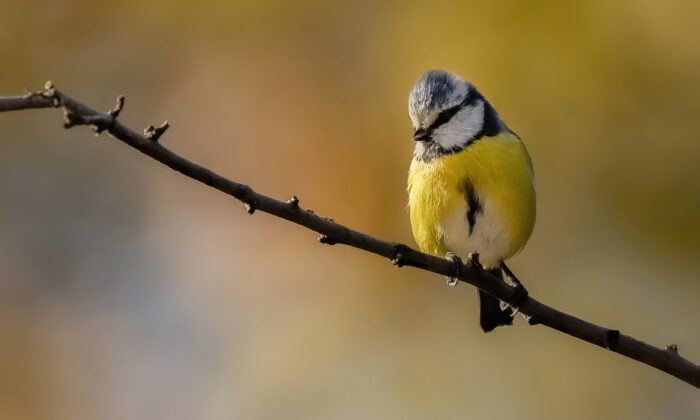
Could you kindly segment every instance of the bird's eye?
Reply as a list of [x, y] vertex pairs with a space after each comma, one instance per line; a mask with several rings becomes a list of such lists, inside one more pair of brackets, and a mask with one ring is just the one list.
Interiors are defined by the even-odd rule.
[[440, 112], [429, 128], [430, 131], [434, 130], [441, 126], [445, 124], [458, 112], [465, 106], [466, 106], [470, 99], [471, 99], [469, 94], [460, 104], [444, 110]]

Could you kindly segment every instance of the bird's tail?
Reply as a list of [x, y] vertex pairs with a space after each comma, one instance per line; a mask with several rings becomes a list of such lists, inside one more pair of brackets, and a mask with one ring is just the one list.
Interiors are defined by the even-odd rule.
[[[484, 332], [489, 332], [499, 326], [511, 325], [513, 321], [512, 317], [508, 309], [502, 309], [499, 300], [478, 289], [480, 306], [480, 323], [481, 327]], [[501, 268], [495, 269], [487, 270], [488, 273], [501, 279], [503, 278]]]

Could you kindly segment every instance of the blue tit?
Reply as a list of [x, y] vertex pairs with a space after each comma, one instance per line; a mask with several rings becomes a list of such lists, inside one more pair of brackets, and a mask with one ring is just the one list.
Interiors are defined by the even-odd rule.
[[[533, 230], [536, 212], [534, 178], [531, 159], [521, 139], [502, 121], [494, 108], [473, 85], [454, 74], [445, 71], [433, 70], [425, 73], [418, 80], [409, 95], [408, 111], [414, 130], [415, 147], [408, 178], [408, 204], [413, 235], [421, 251], [442, 257], [450, 252], [464, 259], [477, 252], [484, 268], [499, 278], [512, 275], [503, 262], [523, 249]], [[510, 311], [502, 307], [498, 300], [479, 290], [481, 328], [487, 333], [500, 325], [510, 325], [513, 319]]]

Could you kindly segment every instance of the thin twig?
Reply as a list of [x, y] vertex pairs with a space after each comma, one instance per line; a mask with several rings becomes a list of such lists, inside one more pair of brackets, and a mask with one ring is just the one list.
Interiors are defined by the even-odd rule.
[[655, 347], [612, 329], [602, 327], [561, 312], [529, 297], [522, 303], [516, 289], [481, 270], [477, 264], [463, 264], [458, 260], [449, 260], [422, 253], [402, 244], [387, 242], [348, 228], [329, 219], [315, 215], [313, 211], [302, 209], [296, 196], [286, 202], [279, 201], [256, 192], [248, 186], [227, 179], [208, 169], [179, 156], [161, 145], [157, 140], [168, 127], [167, 122], [157, 128], [150, 125], [143, 136], [120, 123], [117, 118], [123, 106], [123, 97], [117, 100], [117, 106], [107, 113], [99, 113], [57, 90], [48, 82], [42, 92], [30, 92], [24, 96], [0, 97], [0, 111], [40, 108], [61, 107], [65, 115], [67, 128], [76, 125], [90, 125], [98, 132], [105, 131], [114, 137], [178, 172], [243, 201], [249, 214], [257, 210], [277, 216], [308, 228], [321, 234], [320, 241], [326, 244], [346, 244], [385, 257], [398, 266], [411, 266], [453, 278], [457, 273], [459, 280], [468, 283], [505, 302], [519, 307], [520, 312], [531, 317], [539, 323], [564, 333], [607, 349], [656, 368], [700, 388], [700, 367], [680, 356], [676, 345], [672, 344], [663, 349]]

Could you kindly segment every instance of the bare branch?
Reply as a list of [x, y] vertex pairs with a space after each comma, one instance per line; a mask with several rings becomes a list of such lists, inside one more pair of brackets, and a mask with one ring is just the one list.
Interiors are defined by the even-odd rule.
[[523, 298], [516, 289], [483, 271], [475, 255], [465, 265], [456, 259], [449, 260], [422, 253], [402, 244], [387, 242], [348, 228], [300, 207], [298, 198], [293, 197], [286, 202], [279, 201], [256, 192], [248, 186], [232, 181], [182, 157], [163, 147], [158, 140], [169, 126], [167, 122], [157, 128], [149, 126], [142, 135], [121, 124], [117, 118], [124, 105], [123, 96], [118, 98], [116, 107], [107, 113], [99, 113], [55, 89], [48, 81], [43, 92], [30, 92], [24, 96], [0, 97], [0, 111], [58, 107], [63, 109], [67, 128], [77, 125], [90, 125], [99, 133], [103, 131], [178, 172], [229, 195], [243, 202], [249, 215], [259, 210], [301, 225], [321, 234], [319, 241], [326, 244], [344, 244], [385, 257], [399, 267], [410, 266], [450, 277], [456, 277], [514, 306], [518, 306], [520, 312], [531, 317], [531, 324], [541, 324], [656, 368], [700, 388], [700, 367], [680, 356], [676, 344], [671, 344], [664, 349], [658, 348], [612, 329], [604, 328], [554, 309], [530, 297]]

